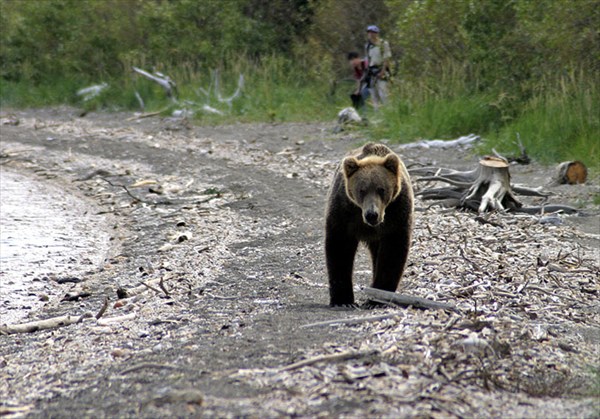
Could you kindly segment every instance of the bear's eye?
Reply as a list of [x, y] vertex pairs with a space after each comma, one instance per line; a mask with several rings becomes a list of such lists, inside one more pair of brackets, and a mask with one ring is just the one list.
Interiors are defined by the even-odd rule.
[[365, 189], [360, 189], [359, 192], [359, 199], [364, 199], [367, 194], [367, 190]]
[[385, 194], [385, 192], [384, 188], [377, 188], [377, 193], [380, 197], [381, 198], [383, 199]]

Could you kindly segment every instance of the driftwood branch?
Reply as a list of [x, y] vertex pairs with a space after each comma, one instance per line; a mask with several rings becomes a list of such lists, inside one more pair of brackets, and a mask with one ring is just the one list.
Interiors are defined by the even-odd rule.
[[183, 368], [174, 365], [155, 363], [141, 363], [136, 365], [135, 365], [124, 370], [119, 373], [121, 375], [125, 375], [132, 372], [138, 371], [144, 369], [158, 369], [179, 370], [183, 370]]
[[415, 180], [416, 182], [435, 181], [440, 181], [456, 186], [465, 187], [469, 187], [471, 186], [471, 182], [465, 181], [461, 181], [455, 180], [449, 177], [439, 176], [425, 176]]
[[422, 167], [420, 168], [414, 168], [408, 169], [409, 175], [426, 176], [440, 176], [444, 178], [459, 182], [470, 183], [474, 182], [478, 175], [478, 169], [474, 169], [469, 171], [459, 171], [451, 169], [435, 167]]
[[337, 319], [319, 322], [313, 323], [308, 324], [300, 326], [300, 328], [308, 328], [326, 326], [335, 325], [339, 325], [346, 324], [344, 325], [353, 324], [357, 324], [365, 322], [377, 321], [391, 319], [389, 318], [397, 317], [396, 313], [389, 314], [370, 316], [357, 317], [345, 319]]
[[149, 284], [143, 281], [140, 281], [141, 284], [151, 290], [158, 294], [161, 294], [161, 290], [160, 290]]
[[434, 301], [424, 298], [399, 294], [392, 292], [371, 288], [365, 288], [364, 291], [367, 296], [373, 301], [386, 304], [405, 306], [411, 306], [419, 308], [450, 310], [457, 312], [459, 311], [452, 305]]
[[8, 325], [0, 327], [0, 335], [7, 334], [26, 333], [30, 333], [41, 330], [52, 329], [77, 323], [83, 320], [88, 315], [78, 316], [65, 315], [47, 319], [12, 325]]
[[378, 353], [378, 351], [367, 351], [361, 352], [349, 351], [334, 354], [322, 355], [307, 359], [282, 367], [277, 370], [282, 371], [288, 371], [293, 370], [307, 366], [313, 365], [317, 363], [324, 362], [332, 362], [351, 359], [364, 357], [373, 355]]
[[125, 315], [106, 318], [101, 318], [97, 320], [97, 324], [101, 326], [106, 326], [114, 324], [121, 323], [125, 321], [134, 320], [136, 316], [136, 313], [130, 313]]
[[217, 100], [222, 103], [226, 103], [231, 110], [233, 100], [237, 98], [241, 95], [242, 90], [244, 86], [244, 78], [243, 74], [240, 74], [238, 80], [237, 87], [235, 91], [231, 96], [227, 97], [223, 97], [220, 91], [220, 81], [218, 71], [215, 75], [215, 91], [217, 96]]
[[471, 210], [480, 213], [496, 210], [530, 214], [540, 214], [546, 212], [563, 212], [569, 214], [578, 213], [577, 209], [569, 206], [544, 204], [540, 206], [524, 207], [516, 195], [541, 197], [546, 198], [552, 195], [539, 187], [533, 188], [521, 185], [511, 185], [508, 161], [496, 153], [498, 156], [486, 156], [480, 160], [477, 169], [466, 171], [460, 171], [444, 168], [433, 167], [413, 168], [408, 171], [413, 175], [422, 176], [414, 178], [414, 182], [442, 182], [450, 185], [446, 187], [424, 188], [414, 194], [425, 200], [437, 200], [439, 205]]
[[554, 204], [549, 204], [547, 205], [536, 206], [528, 207], [523, 207], [512, 210], [514, 211], [512, 212], [529, 214], [533, 215], [549, 213], [561, 212], [567, 214], [575, 214], [580, 213], [578, 209], [570, 206]]
[[219, 103], [225, 103], [228, 107], [230, 112], [231, 112], [233, 101], [241, 96], [244, 87], [245, 81], [243, 74], [239, 75], [236, 89], [232, 95], [225, 98], [221, 92], [219, 71], [214, 70], [211, 75], [211, 80], [207, 89], [200, 87], [196, 91], [198, 95], [205, 95], [206, 101], [200, 108], [203, 112], [211, 114], [225, 115], [225, 113], [209, 104], [211, 97], [211, 91], [214, 92], [214, 95]]
[[540, 187], [532, 188], [520, 185], [512, 185], [512, 188], [513, 192], [519, 195], [526, 196], [531, 196], [548, 197], [552, 194], [551, 193], [543, 191], [541, 185]]
[[77, 95], [82, 97], [84, 102], [90, 100], [99, 95], [102, 91], [108, 87], [107, 83], [103, 82], [103, 83], [83, 88], [77, 91]]
[[170, 77], [160, 73], [151, 74], [141, 69], [134, 66], [132, 68], [135, 72], [160, 85], [165, 91], [168, 97], [175, 101], [176, 101], [176, 84]]
[[95, 317], [97, 320], [101, 318], [104, 314], [108, 307], [109, 301], [109, 300], [106, 296], [103, 303], [103, 305], [99, 311], [95, 316]]
[[140, 115], [135, 115], [127, 119], [127, 121], [132, 121], [140, 119], [142, 119], [159, 115], [167, 109], [163, 109], [163, 110], [153, 112], [138, 114]]
[[479, 141], [480, 141], [481, 137], [477, 135], [472, 134], [464, 136], [454, 140], [425, 140], [412, 143], [404, 144], [400, 146], [401, 149], [422, 148], [438, 148], [443, 149], [456, 147], [461, 146], [470, 146]]

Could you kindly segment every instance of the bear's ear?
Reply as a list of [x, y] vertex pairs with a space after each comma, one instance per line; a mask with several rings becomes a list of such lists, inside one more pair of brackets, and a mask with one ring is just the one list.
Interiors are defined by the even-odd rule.
[[385, 159], [383, 165], [383, 166], [391, 172], [396, 175], [398, 175], [399, 171], [400, 161], [397, 155], [393, 154], [389, 154]]
[[346, 157], [343, 161], [342, 166], [344, 174], [346, 178], [350, 178], [359, 168], [359, 165], [357, 160], [353, 157]]

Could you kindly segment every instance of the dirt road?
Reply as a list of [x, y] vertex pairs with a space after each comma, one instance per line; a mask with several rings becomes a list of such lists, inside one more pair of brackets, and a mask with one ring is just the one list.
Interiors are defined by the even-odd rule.
[[[478, 222], [473, 214], [444, 211], [419, 202], [415, 241], [401, 292], [456, 304], [461, 314], [401, 308], [345, 311], [329, 310], [323, 251], [323, 213], [327, 186], [337, 162], [350, 149], [365, 141], [356, 134], [332, 134], [332, 124], [261, 124], [195, 128], [183, 120], [155, 118], [134, 119], [131, 114], [92, 114], [80, 119], [73, 108], [12, 112], [19, 125], [2, 125], [1, 166], [61, 188], [85, 201], [95, 218], [94, 227], [110, 232], [107, 258], [81, 275], [77, 259], [54, 272], [34, 272], [47, 285], [42, 306], [28, 314], [31, 320], [55, 316], [92, 314], [77, 324], [28, 334], [0, 335], [0, 414], [36, 417], [271, 417], [286, 416], [407, 417], [502, 416], [590, 417], [597, 413], [600, 317], [597, 217], [563, 218], [560, 226], [541, 224], [538, 216], [491, 215], [492, 224]], [[468, 151], [409, 150], [403, 154], [408, 165], [437, 163], [460, 169], [470, 168], [478, 159]], [[598, 212], [591, 202], [598, 189], [597, 179], [584, 187], [554, 187], [560, 203], [583, 206], [587, 212]], [[519, 182], [547, 180], [550, 169], [535, 165], [514, 168], [513, 177]], [[363, 253], [356, 264], [355, 283], [359, 294], [370, 278], [369, 263]], [[327, 324], [334, 319], [350, 323]], [[98, 313], [107, 299], [107, 310]]]

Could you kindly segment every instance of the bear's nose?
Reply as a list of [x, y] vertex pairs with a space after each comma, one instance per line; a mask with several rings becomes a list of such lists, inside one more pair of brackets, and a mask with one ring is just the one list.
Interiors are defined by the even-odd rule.
[[365, 219], [368, 224], [372, 226], [374, 226], [378, 224], [378, 214], [374, 211], [370, 210], [365, 213]]

